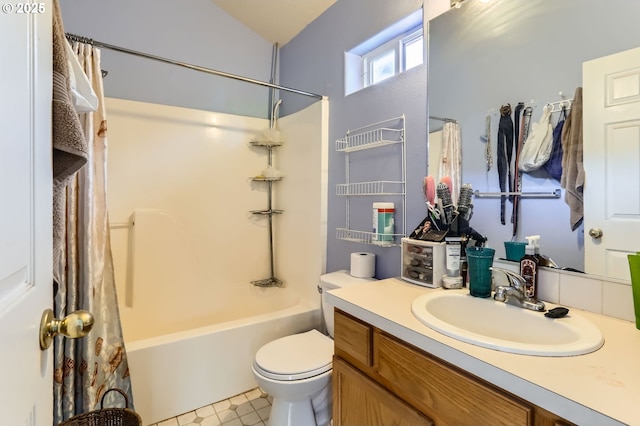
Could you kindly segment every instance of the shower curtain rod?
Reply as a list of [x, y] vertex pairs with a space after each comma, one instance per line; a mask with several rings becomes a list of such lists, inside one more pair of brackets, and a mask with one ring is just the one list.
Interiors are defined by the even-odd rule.
[[242, 76], [221, 71], [203, 67], [169, 59], [137, 51], [94, 40], [86, 37], [70, 33], [65, 33], [67, 40], [90, 44], [94, 46], [108, 49], [132, 55], [175, 65], [194, 70], [250, 83], [311, 97], [322, 99], [323, 95], [320, 95], [291, 88], [270, 83]]
[[456, 119], [441, 117], [433, 116], [429, 116], [429, 120], [430, 119], [447, 122], [457, 123], [457, 121]]

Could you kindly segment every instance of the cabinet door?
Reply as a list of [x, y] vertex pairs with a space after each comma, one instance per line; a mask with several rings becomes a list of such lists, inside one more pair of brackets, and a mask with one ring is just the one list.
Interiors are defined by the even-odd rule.
[[373, 330], [371, 326], [339, 310], [335, 309], [334, 316], [335, 326], [334, 338], [335, 354], [347, 360], [347, 361], [361, 369], [365, 370], [372, 365], [372, 336]]
[[432, 421], [387, 391], [339, 357], [334, 357], [333, 368], [333, 391], [334, 395], [333, 426], [435, 426]]
[[496, 388], [473, 377], [435, 358], [388, 335], [376, 330], [374, 334], [374, 368], [380, 378], [379, 382], [401, 398], [435, 419], [439, 425], [474, 426], [531, 426], [533, 422], [533, 407], [510, 396]]

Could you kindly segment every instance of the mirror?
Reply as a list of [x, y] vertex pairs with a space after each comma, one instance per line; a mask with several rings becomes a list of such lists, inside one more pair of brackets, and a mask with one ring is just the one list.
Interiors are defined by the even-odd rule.
[[[491, 193], [500, 192], [496, 153], [500, 106], [509, 103], [514, 107], [519, 101], [533, 108], [531, 124], [540, 120], [544, 104], [573, 98], [575, 89], [582, 85], [582, 62], [640, 46], [640, 34], [637, 30], [637, 17], [640, 13], [640, 2], [629, 0], [465, 0], [459, 8], [453, 8], [429, 22], [428, 100], [430, 116], [455, 119], [460, 127], [462, 142], [462, 183], [472, 183], [474, 190]], [[526, 235], [540, 235], [541, 253], [550, 256], [559, 266], [584, 270], [584, 231], [582, 226], [572, 232], [569, 220], [569, 210], [562, 190], [560, 198], [521, 198], [515, 240], [523, 241]], [[474, 208], [471, 224], [477, 231], [488, 237], [488, 244], [496, 249], [496, 257], [505, 257], [503, 241], [513, 240], [512, 203], [506, 200], [504, 226], [500, 220], [500, 196], [473, 199]], [[522, 175], [522, 191], [550, 193], [560, 188], [560, 182], [541, 170]], [[482, 141], [487, 115], [490, 119], [491, 155], [493, 163], [488, 171], [485, 156], [486, 143]], [[429, 157], [438, 131], [443, 125], [443, 121], [429, 119], [430, 140]], [[559, 113], [553, 113], [552, 124], [557, 122]]]

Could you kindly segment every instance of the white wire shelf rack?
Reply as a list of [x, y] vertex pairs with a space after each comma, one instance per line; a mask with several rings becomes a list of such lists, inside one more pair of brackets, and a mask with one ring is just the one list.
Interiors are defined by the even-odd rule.
[[371, 232], [360, 231], [344, 228], [336, 228], [336, 237], [341, 240], [376, 245], [387, 247], [401, 246], [400, 240], [405, 234], [379, 234]]
[[[404, 115], [370, 124], [356, 129], [347, 131], [345, 137], [336, 140], [336, 150], [344, 153], [346, 183], [336, 184], [336, 195], [345, 197], [345, 226], [336, 229], [336, 235], [337, 239], [353, 242], [388, 247], [401, 246], [401, 238], [405, 236], [406, 212], [406, 162], [405, 139], [405, 119]], [[395, 234], [380, 234], [368, 231], [355, 230], [351, 228], [351, 214], [350, 197], [355, 196], [367, 196], [365, 195], [386, 196], [393, 196], [400, 201], [400, 210], [402, 215], [399, 222], [394, 220]], [[393, 155], [400, 163], [400, 169], [398, 173], [392, 173], [388, 176], [389, 180], [380, 180], [360, 182], [351, 182], [351, 153], [354, 152], [394, 144], [400, 144], [400, 150]], [[358, 159], [358, 153], [353, 157]]]
[[336, 195], [341, 196], [368, 195], [404, 195], [405, 191], [405, 183], [401, 181], [373, 181], [367, 182], [341, 184], [336, 184]]
[[400, 143], [404, 143], [404, 129], [384, 128], [371, 129], [373, 130], [364, 131], [353, 134], [348, 134], [343, 138], [336, 140], [336, 150], [340, 152], [350, 152], [382, 146]]

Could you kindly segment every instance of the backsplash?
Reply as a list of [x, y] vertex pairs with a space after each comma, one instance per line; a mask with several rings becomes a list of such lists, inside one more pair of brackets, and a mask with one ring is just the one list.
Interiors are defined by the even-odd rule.
[[[556, 270], [549, 268], [540, 268], [538, 278], [538, 298], [546, 302], [584, 310], [628, 321], [635, 321], [632, 291], [630, 283], [624, 281], [560, 270]], [[497, 260], [493, 263], [498, 267], [511, 270], [515, 272], [519, 272], [519, 265], [515, 262]]]

